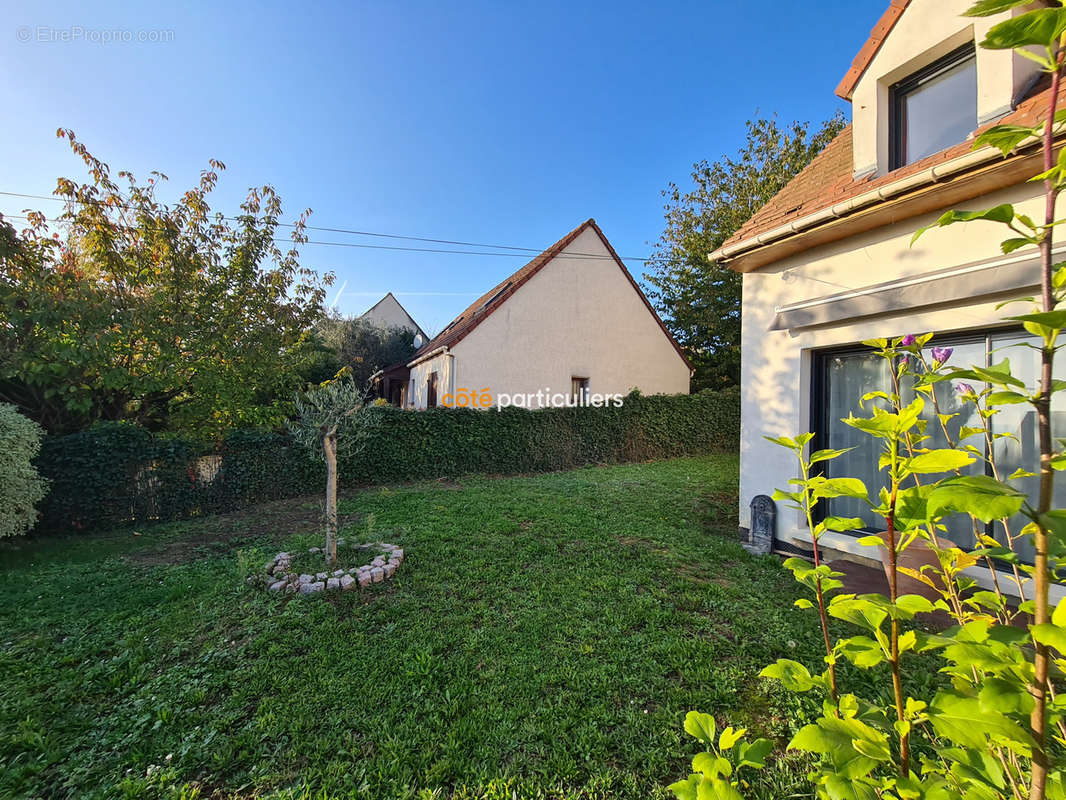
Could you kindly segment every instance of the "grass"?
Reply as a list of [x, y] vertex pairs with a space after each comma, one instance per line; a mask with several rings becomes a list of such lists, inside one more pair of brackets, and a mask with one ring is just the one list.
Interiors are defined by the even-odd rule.
[[[342, 502], [342, 534], [352, 541], [386, 540], [404, 546], [407, 558], [392, 581], [333, 597], [278, 597], [246, 587], [242, 578], [279, 550], [317, 545], [314, 499], [274, 504], [239, 514], [75, 540], [43, 540], [0, 549], [0, 796], [64, 798], [143, 797], [276, 797], [633, 798], [664, 797], [663, 785], [686, 775], [695, 744], [680, 729], [685, 712], [696, 707], [781, 742], [816, 709], [756, 676], [765, 664], [784, 655], [815, 664], [821, 641], [812, 620], [791, 606], [799, 590], [774, 557], [750, 557], [735, 541], [737, 458], [714, 456], [514, 478], [476, 478], [364, 491]], [[781, 756], [760, 778], [751, 796], [784, 797], [800, 787], [805, 765]]]

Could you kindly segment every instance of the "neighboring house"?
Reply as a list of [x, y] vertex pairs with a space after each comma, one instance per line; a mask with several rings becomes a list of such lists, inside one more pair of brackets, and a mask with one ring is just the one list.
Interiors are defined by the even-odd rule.
[[[995, 149], [972, 150], [973, 133], [996, 122], [1036, 125], [1047, 107], [1048, 91], [1034, 64], [1012, 52], [974, 48], [989, 28], [1006, 17], [961, 18], [971, 0], [893, 0], [836, 91], [852, 103], [852, 122], [827, 148], [710, 257], [743, 274], [742, 413], [740, 527], [749, 527], [751, 499], [786, 486], [796, 467], [788, 454], [762, 437], [814, 430], [813, 448], [857, 448], [829, 466], [829, 475], [856, 475], [875, 488], [881, 485], [874, 441], [840, 422], [868, 391], [891, 388], [884, 363], [860, 344], [864, 340], [935, 331], [933, 343], [954, 348], [951, 363], [966, 365], [1009, 357], [1015, 374], [1033, 385], [1039, 357], [1027, 348], [1009, 346], [1034, 340], [1020, 328], [1003, 322], [1002, 300], [1030, 295], [1038, 282], [1038, 258], [1033, 249], [1002, 255], [1003, 226], [976, 222], [930, 231], [911, 247], [913, 232], [951, 208], [979, 209], [1009, 202], [1038, 220], [1043, 218], [1043, 188], [1025, 179], [1041, 171], [1039, 149], [1029, 146], [1006, 159]], [[1006, 406], [991, 422], [996, 431], [1015, 435], [995, 442], [1001, 470], [1037, 469], [1036, 422], [1029, 405]], [[810, 534], [799, 514], [778, 505], [777, 549], [810, 551]], [[946, 382], [937, 394], [945, 413], [961, 412], [951, 427], [977, 424]], [[826, 546], [862, 559], [878, 555], [849, 535], [827, 534]], [[883, 522], [856, 501], [830, 501], [829, 513], [864, 517], [872, 530]], [[961, 523], [946, 534], [962, 546], [973, 544], [973, 531]], [[1056, 412], [1057, 435], [1066, 435], [1066, 420]], [[1058, 504], [1066, 500], [1066, 482], [1059, 481]], [[1022, 481], [1035, 494], [1035, 478]]]
[[[420, 348], [408, 363], [391, 366], [377, 375], [380, 396], [395, 397], [384, 385], [403, 384], [399, 405], [420, 409], [442, 404], [446, 395], [455, 395], [457, 390], [488, 391], [495, 397], [538, 394], [625, 394], [635, 388], [646, 394], [688, 394], [691, 366], [596, 223], [591, 218], [475, 301], [432, 340]], [[549, 404], [534, 400], [531, 407]]]
[[[417, 346], [429, 340], [429, 338], [417, 323], [395, 297], [392, 292], [388, 292], [385, 296], [369, 309], [358, 317], [381, 327], [395, 327], [409, 330], [415, 333]], [[421, 341], [416, 338], [421, 336]]]

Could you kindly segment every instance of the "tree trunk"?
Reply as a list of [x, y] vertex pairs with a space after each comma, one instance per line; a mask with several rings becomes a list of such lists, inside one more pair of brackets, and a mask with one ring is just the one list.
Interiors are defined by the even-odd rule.
[[335, 428], [325, 434], [323, 441], [323, 449], [327, 470], [325, 516], [325, 550], [327, 566], [335, 566], [337, 559], [337, 432]]

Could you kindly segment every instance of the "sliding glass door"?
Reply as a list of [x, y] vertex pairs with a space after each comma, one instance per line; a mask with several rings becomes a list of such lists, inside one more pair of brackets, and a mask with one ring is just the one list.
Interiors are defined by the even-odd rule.
[[[850, 413], [861, 414], [860, 399], [872, 391], [892, 392], [892, 377], [888, 363], [867, 348], [853, 347], [817, 352], [814, 360], [812, 424], [817, 436], [811, 447], [854, 448], [842, 457], [826, 464], [826, 474], [832, 477], [857, 477], [864, 481], [874, 498], [886, 475], [877, 466], [881, 443], [842, 422]], [[951, 347], [953, 351], [948, 363], [962, 367], [997, 363], [1008, 357], [1014, 375], [1033, 386], [1039, 370], [1039, 352], [1031, 347], [1038, 341], [1027, 334], [1012, 330], [957, 336], [938, 336], [927, 346]], [[1035, 414], [1031, 406], [1019, 404], [1002, 407], [991, 419], [993, 434], [1008, 434], [993, 440], [1000, 476], [1005, 479], [1020, 469], [1037, 472], [1038, 460]], [[936, 384], [936, 404], [927, 397], [925, 408], [927, 447], [937, 448], [958, 442], [963, 427], [980, 428], [980, 421], [972, 404], [963, 400], [956, 392], [957, 381], [946, 381]], [[827, 514], [862, 518], [870, 530], [883, 530], [885, 522], [859, 500], [841, 498], [829, 501], [823, 511]], [[945, 536], [966, 549], [975, 544], [973, 524], [960, 516], [949, 521]], [[1053, 434], [1066, 437], [1066, 397], [1053, 407]], [[1037, 478], [1015, 479], [1012, 484], [1036, 497]], [[983, 435], [975, 434], [963, 441], [987, 454], [988, 446]], [[1032, 561], [1031, 543], [1019, 541], [1014, 546], [1023, 560]], [[1056, 495], [1057, 507], [1066, 506], [1066, 480], [1059, 480]], [[1003, 541], [1006, 532], [1000, 523], [979, 528]], [[1026, 522], [1021, 515], [1007, 523], [1015, 537]], [[992, 472], [980, 461], [967, 468], [970, 473]], [[912, 401], [914, 393], [906, 384], [900, 388], [904, 403]], [[1066, 365], [1056, 369], [1056, 377], [1066, 377]], [[942, 426], [938, 415], [953, 415]], [[877, 403], [884, 407], [884, 400], [870, 400], [865, 404]]]

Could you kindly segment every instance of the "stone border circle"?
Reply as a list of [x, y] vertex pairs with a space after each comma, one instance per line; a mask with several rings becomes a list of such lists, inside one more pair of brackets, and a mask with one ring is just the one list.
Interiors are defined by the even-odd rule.
[[[378, 550], [379, 554], [368, 564], [355, 568], [337, 569], [330, 573], [320, 572], [314, 575], [290, 572], [292, 556], [287, 552], [281, 552], [265, 565], [265, 574], [260, 579], [271, 593], [312, 594], [325, 591], [349, 591], [358, 586], [365, 587], [372, 583], [382, 582], [392, 577], [404, 559], [404, 550], [397, 545], [381, 542], [355, 546], [359, 550]], [[309, 554], [322, 554], [323, 548], [313, 547], [308, 550]], [[343, 546], [343, 540], [338, 540], [338, 545]]]

